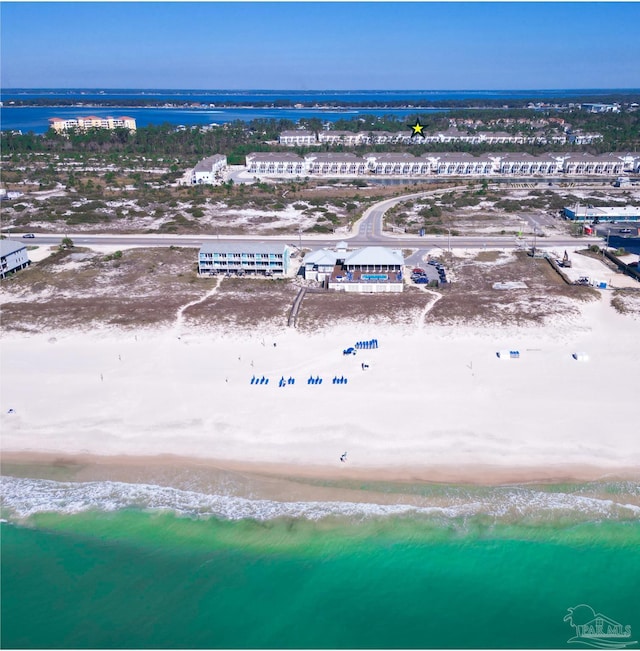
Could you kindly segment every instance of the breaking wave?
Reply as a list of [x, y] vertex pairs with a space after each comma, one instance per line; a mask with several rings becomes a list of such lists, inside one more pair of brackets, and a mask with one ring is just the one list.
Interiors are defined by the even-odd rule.
[[[177, 514], [233, 520], [249, 519], [263, 521], [278, 518], [300, 518], [316, 520], [332, 516], [356, 518], [414, 515], [432, 515], [450, 518], [484, 515], [500, 518], [543, 517], [558, 517], [578, 514], [590, 519], [640, 519], [640, 506], [575, 493], [543, 491], [525, 487], [498, 487], [473, 494], [473, 490], [460, 494], [454, 494], [430, 504], [430, 498], [422, 498], [420, 505], [404, 504], [384, 504], [337, 501], [278, 501], [262, 499], [251, 499], [230, 495], [209, 494], [165, 486], [107, 481], [85, 482], [60, 482], [50, 480], [2, 477], [2, 506], [7, 516], [19, 519], [46, 512], [72, 514], [94, 510], [103, 511], [115, 511], [129, 508], [171, 511]], [[626, 483], [621, 487], [624, 495], [640, 496], [640, 485]]]

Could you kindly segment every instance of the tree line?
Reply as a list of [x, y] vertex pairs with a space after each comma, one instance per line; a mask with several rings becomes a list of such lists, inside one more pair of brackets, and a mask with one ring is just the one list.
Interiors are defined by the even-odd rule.
[[[68, 106], [103, 107], [107, 108], [118, 107], [154, 107], [170, 105], [178, 107], [192, 107], [199, 104], [213, 104], [217, 107], [292, 108], [297, 105], [307, 108], [320, 106], [324, 108], [459, 108], [501, 108], [505, 107], [509, 109], [526, 108], [528, 104], [535, 104], [540, 102], [542, 98], [534, 95], [523, 98], [478, 98], [435, 100], [410, 96], [400, 99], [370, 99], [361, 101], [328, 99], [282, 98], [270, 100], [221, 100], [217, 95], [212, 95], [201, 101], [203, 97], [180, 100], [173, 98], [154, 99], [137, 97], [129, 99], [125, 98], [104, 98], [81, 102], [76, 98], [45, 97], [33, 98], [11, 98], [12, 106], [53, 106], [64, 107]], [[640, 94], [636, 92], [603, 94], [547, 98], [545, 103], [556, 105], [591, 103], [627, 103], [640, 102]]]
[[[276, 142], [281, 131], [296, 129], [297, 124], [287, 119], [256, 119], [246, 123], [239, 120], [215, 127], [197, 127], [178, 128], [170, 124], [152, 125], [140, 128], [134, 132], [121, 128], [112, 130], [104, 129], [73, 130], [64, 135], [51, 130], [44, 134], [3, 132], [0, 147], [3, 156], [28, 153], [117, 153], [155, 157], [173, 157], [188, 165], [213, 154], [226, 154], [230, 164], [242, 164], [247, 153], [259, 151], [293, 151], [302, 154], [312, 151], [351, 151], [355, 153], [397, 151], [406, 151], [418, 154], [443, 151], [480, 153], [493, 152], [528, 152], [534, 154], [549, 151], [578, 151], [596, 154], [614, 151], [637, 151], [640, 144], [640, 112], [594, 114], [583, 111], [575, 111], [570, 114], [572, 129], [603, 134], [603, 139], [586, 146], [532, 144], [528, 145], [512, 144], [475, 145], [467, 143], [425, 143], [413, 142], [407, 145], [389, 144], [347, 148], [341, 145], [306, 148], [282, 147]], [[401, 119], [391, 115], [381, 116], [364, 115], [356, 118], [338, 120], [333, 125], [335, 130], [375, 132], [383, 131], [392, 132], [407, 130], [412, 121], [419, 118], [427, 133], [448, 129], [450, 118], [472, 118], [487, 121], [503, 118], [533, 117], [530, 111], [507, 112], [503, 111], [461, 111], [447, 114], [420, 113]], [[531, 125], [522, 124], [479, 128], [483, 130], [497, 129], [516, 133], [531, 133]], [[298, 125], [317, 132], [323, 129], [323, 122], [318, 118], [301, 119]], [[541, 112], [535, 115], [540, 118], [549, 116]]]

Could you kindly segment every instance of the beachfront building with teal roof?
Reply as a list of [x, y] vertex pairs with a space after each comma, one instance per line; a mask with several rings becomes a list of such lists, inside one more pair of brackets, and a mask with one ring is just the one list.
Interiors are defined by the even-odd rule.
[[273, 242], [259, 242], [255, 241], [241, 242], [231, 242], [215, 240], [203, 244], [199, 251], [198, 264], [198, 271], [200, 275], [215, 275], [221, 273], [229, 273], [239, 275], [249, 274], [274, 275], [286, 275], [290, 269], [290, 248], [284, 244]]

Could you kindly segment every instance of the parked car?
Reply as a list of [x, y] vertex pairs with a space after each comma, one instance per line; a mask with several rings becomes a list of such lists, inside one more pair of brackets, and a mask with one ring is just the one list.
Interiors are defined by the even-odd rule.
[[624, 234], [631, 234], [632, 230], [629, 228], [623, 228], [619, 230], [619, 233]]
[[425, 270], [421, 268], [414, 268], [412, 272], [414, 274], [424, 274], [425, 272]]
[[430, 281], [429, 280], [427, 276], [419, 276], [413, 279], [415, 284], [426, 284]]
[[24, 238], [35, 238], [35, 234], [31, 233], [27, 233], [22, 236]]

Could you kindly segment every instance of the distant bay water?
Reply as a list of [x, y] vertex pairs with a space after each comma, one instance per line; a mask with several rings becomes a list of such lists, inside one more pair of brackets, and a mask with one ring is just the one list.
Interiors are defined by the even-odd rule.
[[[126, 115], [135, 118], [139, 127], [166, 123], [186, 126], [197, 125], [222, 124], [238, 120], [249, 121], [260, 118], [297, 120], [314, 117], [330, 122], [360, 115], [392, 115], [401, 118], [420, 112], [442, 112], [448, 109], [440, 103], [478, 100], [479, 105], [486, 102], [525, 100], [552, 102], [561, 99], [637, 94], [640, 90], [630, 89], [479, 90], [444, 91], [440, 90], [346, 91], [276, 91], [266, 90], [228, 91], [144, 89], [102, 90], [98, 89], [2, 89], [1, 129], [6, 130], [18, 130], [40, 134], [47, 130], [49, 117], [73, 118], [82, 115]], [[74, 102], [76, 106], [12, 106], [12, 102], [40, 100]], [[343, 109], [321, 108], [331, 101], [359, 106]], [[367, 108], [365, 104], [407, 102], [404, 108], [378, 106]], [[130, 106], [135, 103], [157, 102], [167, 105], [162, 107]], [[95, 105], [102, 102], [116, 103], [108, 107]], [[415, 109], [416, 106], [427, 107], [432, 104], [441, 104], [437, 107]], [[184, 107], [185, 103], [202, 105], [198, 107]], [[294, 108], [294, 104], [304, 104], [305, 108]], [[277, 106], [285, 102], [292, 106]], [[232, 103], [236, 106], [221, 106]]]
[[[286, 119], [296, 122], [303, 118], [318, 118], [327, 122], [334, 122], [341, 119], [351, 119], [359, 115], [392, 115], [402, 118], [416, 113], [416, 109], [357, 109], [335, 110], [328, 109], [260, 108], [222, 108], [218, 109], [192, 108], [177, 108], [91, 107], [11, 107], [3, 106], [2, 111], [1, 126], [2, 130], [17, 130], [39, 134], [45, 133], [49, 127], [48, 119], [52, 117], [70, 119], [85, 115], [94, 115], [100, 117], [125, 115], [136, 119], [137, 128], [165, 124], [189, 126], [223, 124], [240, 120], [246, 122], [257, 119]], [[421, 113], [434, 112], [443, 112], [444, 109], [420, 110]]]

